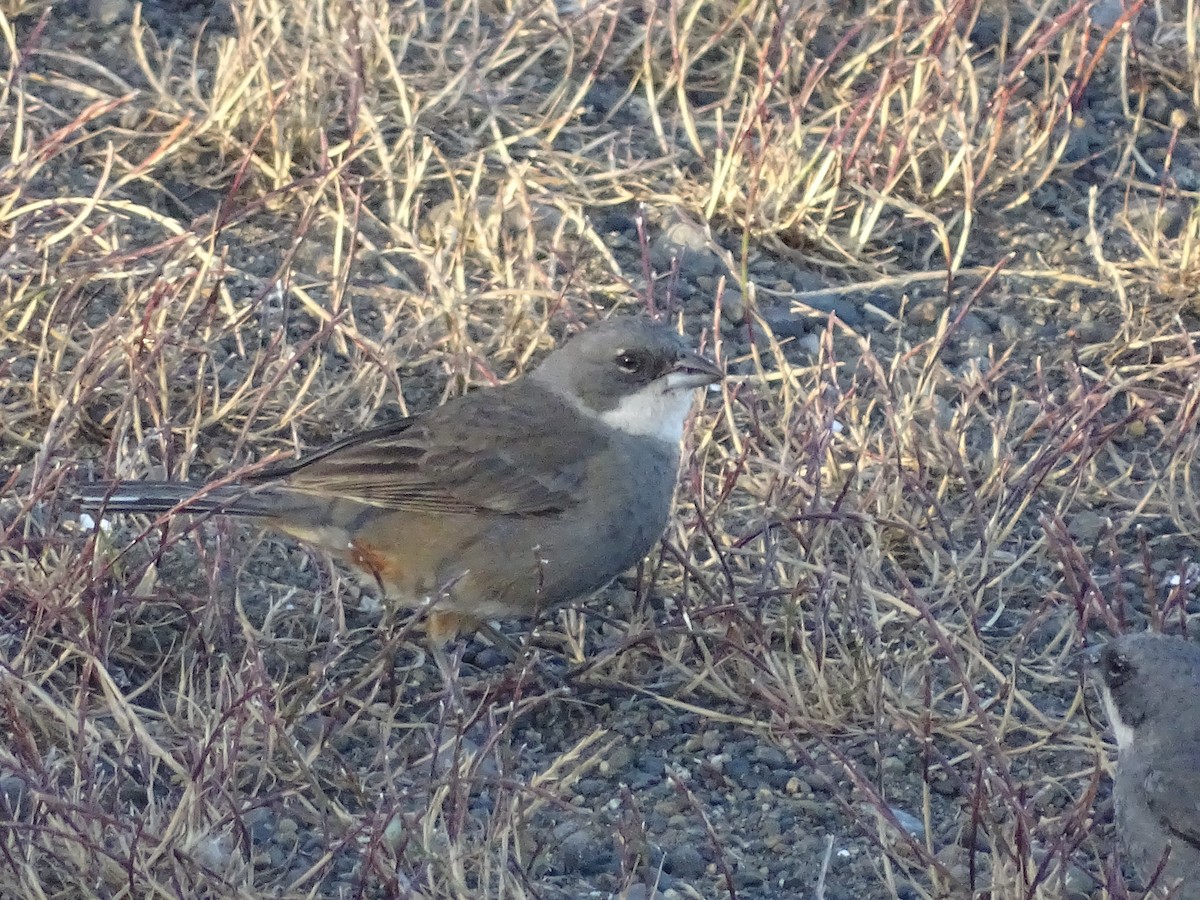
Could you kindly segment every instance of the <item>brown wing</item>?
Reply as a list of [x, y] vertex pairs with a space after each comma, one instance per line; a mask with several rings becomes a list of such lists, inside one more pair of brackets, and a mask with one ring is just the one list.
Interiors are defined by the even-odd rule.
[[445, 513], [486, 511], [519, 515], [550, 514], [577, 503], [589, 457], [605, 445], [602, 433], [556, 396], [529, 382], [519, 382], [500, 388], [476, 392], [453, 401], [433, 411], [354, 435], [297, 461], [266, 471], [258, 478], [298, 492], [342, 498], [381, 508]]

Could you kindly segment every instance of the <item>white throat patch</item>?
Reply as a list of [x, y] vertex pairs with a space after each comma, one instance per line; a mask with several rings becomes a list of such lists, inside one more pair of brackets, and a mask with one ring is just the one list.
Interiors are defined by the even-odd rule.
[[1102, 696], [1104, 705], [1117, 743], [1118, 751], [1124, 750], [1132, 744], [1133, 738], [1133, 729], [1123, 721], [1110, 691], [1107, 686], [1102, 686]]
[[612, 409], [599, 414], [598, 418], [607, 425], [633, 435], [650, 437], [676, 446], [682, 439], [686, 423], [696, 397], [696, 389], [672, 389], [660, 381], [656, 381], [625, 397]]

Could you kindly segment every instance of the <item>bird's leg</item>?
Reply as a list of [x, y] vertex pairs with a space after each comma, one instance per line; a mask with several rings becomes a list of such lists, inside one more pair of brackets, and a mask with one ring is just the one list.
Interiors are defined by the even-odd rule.
[[468, 634], [480, 627], [483, 623], [469, 615], [449, 610], [431, 609], [425, 620], [424, 626], [429, 645], [443, 645], [455, 639], [462, 633]]
[[466, 708], [466, 704], [459, 685], [459, 674], [462, 657], [462, 648], [460, 644], [456, 649], [452, 659], [446, 652], [445, 643], [435, 643], [430, 641], [430, 651], [442, 677], [443, 683], [456, 715], [461, 715]]
[[462, 635], [476, 634], [484, 637], [514, 663], [521, 663], [525, 656], [525, 643], [517, 644], [486, 621], [458, 612], [433, 610], [426, 619], [425, 628], [428, 641], [431, 645], [444, 644]]
[[525, 657], [525, 648], [510, 639], [489, 623], [481, 621], [476, 624], [475, 633], [482, 635], [514, 663], [521, 663]]
[[[435, 609], [429, 610], [424, 623], [426, 640], [452, 702], [458, 711], [465, 709], [465, 702], [459, 686], [459, 675], [462, 657], [462, 649], [461, 644], [456, 650], [453, 659], [446, 654], [446, 645], [452, 641], [456, 641], [460, 633], [469, 633], [478, 625], [478, 621], [468, 615], [450, 610]], [[445, 596], [444, 592], [439, 595], [439, 599]]]
[[[458, 666], [450, 667], [450, 661], [444, 651], [445, 644], [463, 635], [474, 634], [485, 638], [516, 667], [525, 667], [530, 663], [529, 650], [531, 646], [528, 639], [518, 643], [507, 637], [489, 623], [467, 614], [449, 610], [430, 610], [425, 620], [426, 640], [445, 679], [452, 670], [454, 678], [453, 682], [456, 699], [458, 695]], [[555, 688], [563, 687], [562, 679], [553, 672], [542, 672], [549, 676]], [[455, 657], [461, 662], [461, 653]]]

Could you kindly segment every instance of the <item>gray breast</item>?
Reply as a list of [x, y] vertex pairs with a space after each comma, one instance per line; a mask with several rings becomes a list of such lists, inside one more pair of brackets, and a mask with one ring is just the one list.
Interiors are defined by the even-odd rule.
[[1154, 783], [1157, 766], [1152, 753], [1139, 752], [1137, 748], [1126, 748], [1120, 754], [1114, 785], [1114, 800], [1116, 825], [1129, 861], [1144, 884], [1152, 877], [1170, 845], [1169, 858], [1158, 883], [1164, 887], [1182, 883], [1190, 892], [1177, 896], [1193, 896], [1191, 890], [1200, 888], [1200, 849], [1186, 839], [1183, 834], [1174, 832], [1148, 801], [1147, 786]]
[[568, 564], [554, 569], [551, 588], [558, 602], [594, 592], [635, 565], [650, 552], [663, 533], [669, 519], [678, 468], [678, 451], [660, 441], [646, 438], [622, 436], [615, 443], [617, 462], [591, 473], [597, 480], [591, 487], [600, 499], [583, 520], [583, 512], [572, 530], [583, 538], [576, 546], [560, 548], [559, 559]]

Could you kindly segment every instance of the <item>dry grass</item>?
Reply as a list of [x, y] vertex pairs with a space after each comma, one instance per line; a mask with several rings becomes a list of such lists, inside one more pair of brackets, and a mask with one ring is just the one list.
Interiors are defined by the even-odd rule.
[[[9, 54], [0, 95], [0, 463], [0, 609], [0, 896], [322, 896], [336, 888], [368, 896], [578, 896], [579, 887], [546, 880], [555, 816], [573, 810], [576, 781], [603, 766], [618, 740], [583, 711], [596, 691], [612, 691], [773, 740], [806, 772], [824, 772], [872, 851], [873, 896], [1031, 898], [1128, 896], [1096, 818], [1108, 757], [1069, 662], [1082, 643], [1142, 621], [1179, 624], [1198, 611], [1188, 556], [1198, 529], [1197, 195], [1161, 173], [1197, 136], [1200, 77], [1196, 2], [1160, 3], [1152, 36], [1088, 19], [1087, 3], [708, 2], [541, 4], [244, 1], [230, 31], [192, 45], [132, 23], [124, 57], [81, 54], [55, 41], [64, 25], [32, 4], [8, 4], [0, 26]], [[696, 424], [676, 523], [634, 594], [593, 612], [564, 611], [555, 623], [583, 703], [528, 669], [487, 675], [456, 710], [410, 641], [354, 610], [355, 590], [323, 559], [224, 522], [127, 523], [85, 532], [59, 498], [76, 467], [116, 476], [229, 474], [370, 423], [524, 371], [570, 325], [621, 307], [679, 316], [741, 372]], [[923, 323], [879, 313], [868, 341], [832, 318], [808, 364], [779, 344], [760, 312], [770, 304], [806, 309], [813, 296], [752, 278], [762, 256], [811, 267], [849, 289], [935, 300], [940, 314]], [[652, 273], [651, 235], [672, 214], [711, 226], [725, 281], [744, 296], [751, 343], [737, 345], [714, 296], [683, 304], [675, 290], [681, 269]], [[1074, 234], [1033, 202], [1046, 190], [1086, 200], [1070, 142], [1084, 124], [1080, 99], [1099, 70], [1125, 88], [1119, 165], [1103, 172]], [[963, 357], [969, 317], [1014, 299], [1032, 322], [1100, 321], [1037, 346], [999, 341]], [[619, 795], [620, 894], [650, 865], [638, 797]], [[684, 777], [678, 790], [716, 848], [710, 895], [737, 896], [732, 848]], [[1023, 223], [1049, 220], [1085, 250], [1077, 269], [1039, 260]], [[528, 760], [528, 724], [578, 713], [579, 730], [565, 751]], [[1138, 144], [1155, 90], [1175, 99], [1165, 160], [1147, 159]], [[254, 837], [267, 819], [295, 832], [294, 853], [270, 856]], [[638, 221], [636, 242], [597, 225], [610, 212]]]

